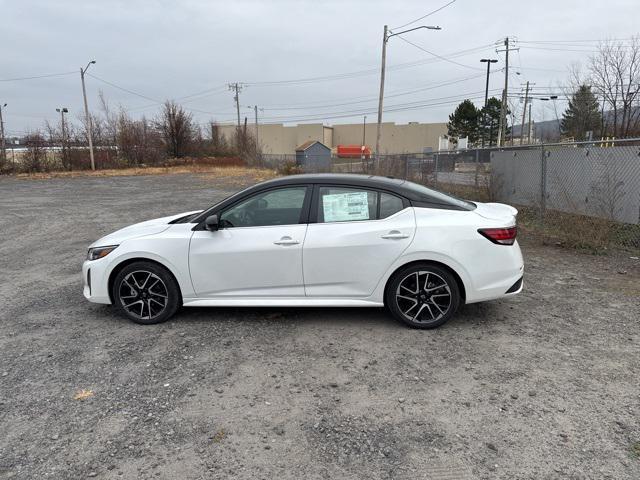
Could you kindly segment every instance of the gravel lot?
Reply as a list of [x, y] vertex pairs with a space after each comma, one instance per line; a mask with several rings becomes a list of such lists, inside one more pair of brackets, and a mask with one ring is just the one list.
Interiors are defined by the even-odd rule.
[[[80, 268], [90, 241], [126, 224], [206, 206], [236, 190], [249, 180], [182, 175], [34, 180], [0, 178], [0, 478], [95, 478], [388, 479], [640, 479], [640, 267], [637, 258], [592, 256], [523, 241], [526, 268], [525, 291], [515, 299], [465, 306], [456, 319], [434, 332], [410, 330], [374, 309], [185, 309], [170, 323], [143, 328], [113, 315], [111, 308], [84, 301]], [[82, 389], [91, 391], [84, 400], [75, 397]]]

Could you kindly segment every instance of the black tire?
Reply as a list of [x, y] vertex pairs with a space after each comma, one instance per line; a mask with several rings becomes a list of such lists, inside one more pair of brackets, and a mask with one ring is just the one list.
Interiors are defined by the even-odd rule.
[[114, 306], [121, 315], [136, 323], [147, 325], [161, 323], [166, 321], [173, 316], [181, 304], [181, 297], [179, 287], [174, 277], [167, 269], [156, 263], [144, 261], [138, 261], [125, 266], [115, 277], [112, 288], [112, 297]]
[[427, 263], [409, 265], [400, 269], [389, 280], [385, 294], [385, 305], [397, 320], [413, 328], [426, 329], [436, 328], [449, 320], [456, 312], [460, 304], [461, 298], [459, 286], [453, 275], [447, 270], [439, 266]]

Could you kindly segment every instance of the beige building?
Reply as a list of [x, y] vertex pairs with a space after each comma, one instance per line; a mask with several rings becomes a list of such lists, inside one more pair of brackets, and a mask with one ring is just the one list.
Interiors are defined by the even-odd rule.
[[[316, 140], [333, 149], [338, 145], [361, 145], [363, 141], [363, 124], [343, 124], [328, 126], [321, 124], [304, 124], [292, 126], [286, 126], [282, 124], [265, 124], [259, 125], [258, 136], [263, 154], [293, 154], [298, 146], [309, 140]], [[392, 122], [386, 122], [382, 124], [381, 153], [419, 153], [427, 149], [438, 150], [439, 137], [447, 133], [446, 123], [422, 123], [412, 122], [408, 124], [396, 124]], [[364, 143], [374, 151], [376, 142], [376, 123], [366, 124], [365, 139]], [[220, 125], [220, 131], [226, 138], [230, 140], [236, 125]], [[248, 125], [249, 132], [255, 135], [255, 126]]]

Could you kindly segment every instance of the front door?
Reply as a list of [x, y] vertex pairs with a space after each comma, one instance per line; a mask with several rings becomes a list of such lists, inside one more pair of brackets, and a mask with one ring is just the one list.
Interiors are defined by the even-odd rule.
[[305, 200], [311, 189], [306, 186], [290, 186], [258, 193], [231, 206], [218, 214], [220, 229], [216, 231], [195, 231], [191, 240], [189, 255], [189, 267], [194, 288], [198, 298], [241, 297], [289, 297], [304, 296], [302, 261], [302, 250], [307, 228], [304, 218]]

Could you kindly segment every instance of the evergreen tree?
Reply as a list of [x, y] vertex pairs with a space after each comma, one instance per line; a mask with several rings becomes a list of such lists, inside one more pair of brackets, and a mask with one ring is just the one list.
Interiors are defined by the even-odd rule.
[[449, 121], [447, 126], [448, 130], [448, 135], [457, 138], [468, 138], [469, 143], [474, 143], [478, 140], [479, 124], [479, 111], [470, 100], [463, 100], [456, 108], [453, 114], [449, 115]]
[[[498, 132], [500, 119], [500, 115], [502, 103], [499, 99], [492, 97], [487, 100], [487, 105], [481, 109], [479, 113], [480, 125], [480, 134], [481, 138], [484, 138], [485, 146], [497, 145]], [[510, 127], [507, 127], [507, 135], [510, 131]], [[507, 119], [510, 112], [507, 110]]]
[[601, 116], [597, 99], [591, 90], [591, 86], [581, 85], [573, 94], [569, 102], [568, 107], [563, 114], [563, 118], [561, 122], [561, 133], [566, 136], [571, 136], [578, 141], [585, 140], [587, 131], [595, 132], [599, 129], [601, 122]]

